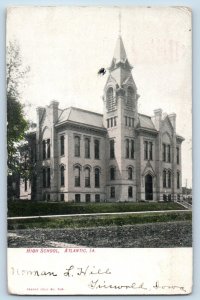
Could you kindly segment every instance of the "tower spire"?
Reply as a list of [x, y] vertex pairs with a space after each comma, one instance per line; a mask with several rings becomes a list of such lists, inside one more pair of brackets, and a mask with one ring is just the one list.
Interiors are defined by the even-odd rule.
[[119, 32], [118, 32], [120, 37], [121, 33], [121, 11], [119, 11], [118, 20], [119, 18]]

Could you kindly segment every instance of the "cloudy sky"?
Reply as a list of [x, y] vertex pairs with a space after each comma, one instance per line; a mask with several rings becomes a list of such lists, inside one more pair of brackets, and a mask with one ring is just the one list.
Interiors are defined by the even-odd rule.
[[[32, 8], [24, 7], [13, 8], [8, 11], [7, 20], [7, 40], [17, 40], [20, 46], [24, 65], [29, 65], [31, 69], [23, 94], [23, 100], [27, 105], [27, 114], [32, 120], [36, 119], [35, 110], [36, 106], [44, 106], [54, 99], [60, 102], [60, 108], [65, 108], [69, 106], [74, 106], [102, 113], [103, 109], [102, 95], [107, 76], [97, 77], [98, 70], [102, 67], [108, 68], [112, 58], [119, 29], [119, 8], [83, 7], [78, 8], [60, 7], [36, 7]], [[121, 8], [121, 32], [127, 55], [130, 62], [134, 67], [132, 73], [140, 95], [139, 102], [139, 112], [149, 115], [153, 115], [153, 110], [159, 108], [168, 113], [175, 112], [177, 116], [177, 133], [186, 138], [183, 144], [183, 186], [186, 182], [189, 188], [192, 184], [192, 157], [191, 140], [192, 136], [191, 70], [191, 14], [186, 8], [153, 8], [147, 7]]]

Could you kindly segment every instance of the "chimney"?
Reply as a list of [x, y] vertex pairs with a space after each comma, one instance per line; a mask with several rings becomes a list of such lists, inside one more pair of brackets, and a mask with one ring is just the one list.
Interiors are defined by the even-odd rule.
[[162, 117], [162, 109], [158, 109], [154, 110], [154, 117], [153, 115], [152, 120], [157, 131], [158, 130], [160, 129], [160, 124]]
[[173, 127], [175, 132], [176, 132], [176, 114], [174, 113], [169, 114], [168, 116]]
[[38, 107], [36, 108], [37, 116], [37, 128], [39, 128], [39, 125], [43, 114], [45, 110], [45, 108], [43, 107]]
[[58, 119], [58, 110], [59, 102], [55, 100], [52, 100], [50, 103], [49, 107], [52, 111], [52, 119], [53, 123], [56, 123]]

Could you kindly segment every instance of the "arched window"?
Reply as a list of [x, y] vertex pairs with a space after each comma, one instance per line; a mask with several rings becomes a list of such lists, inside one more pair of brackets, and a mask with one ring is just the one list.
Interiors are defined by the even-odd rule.
[[128, 108], [133, 108], [134, 94], [134, 92], [133, 88], [129, 86], [127, 90], [127, 104]]
[[99, 188], [100, 186], [100, 172], [99, 168], [95, 168], [94, 172], [95, 170], [95, 188]]
[[128, 189], [128, 197], [131, 198], [133, 197], [133, 190], [132, 186], [129, 186]]
[[133, 171], [132, 167], [128, 167], [128, 180], [132, 180], [133, 178]]
[[166, 182], [167, 184], [166, 179], [166, 170], [164, 170], [163, 173], [163, 188], [166, 188]]
[[113, 110], [114, 108], [114, 92], [112, 87], [109, 87], [106, 94], [107, 108], [109, 111]]
[[74, 143], [75, 141], [75, 157], [80, 157], [80, 137], [79, 136], [75, 136]]
[[65, 184], [65, 178], [64, 169], [65, 171], [64, 166], [61, 166], [60, 169], [60, 180], [61, 186], [64, 186]]
[[180, 172], [177, 172], [177, 189], [180, 189]]
[[129, 158], [129, 139], [127, 139], [125, 140], [126, 154], [126, 158]]
[[169, 169], [168, 174], [168, 188], [171, 188], [171, 171]]
[[91, 168], [87, 167], [85, 169], [85, 187], [90, 187], [90, 169]]
[[115, 180], [115, 169], [116, 168], [112, 167], [110, 169], [110, 180]]
[[80, 167], [79, 166], [75, 166], [74, 170], [75, 176], [75, 187], [80, 187]]

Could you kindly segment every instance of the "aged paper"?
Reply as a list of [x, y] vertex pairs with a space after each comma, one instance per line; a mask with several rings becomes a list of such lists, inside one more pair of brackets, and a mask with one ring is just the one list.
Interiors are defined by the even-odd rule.
[[[171, 295], [192, 293], [192, 166], [191, 148], [192, 134], [191, 32], [191, 9], [185, 7], [12, 7], [7, 10], [7, 69], [8, 133], [8, 289], [10, 294], [31, 295]], [[29, 124], [24, 132], [22, 119], [18, 115], [17, 103], [22, 103], [22, 114]], [[16, 132], [24, 137], [16, 140]]]

